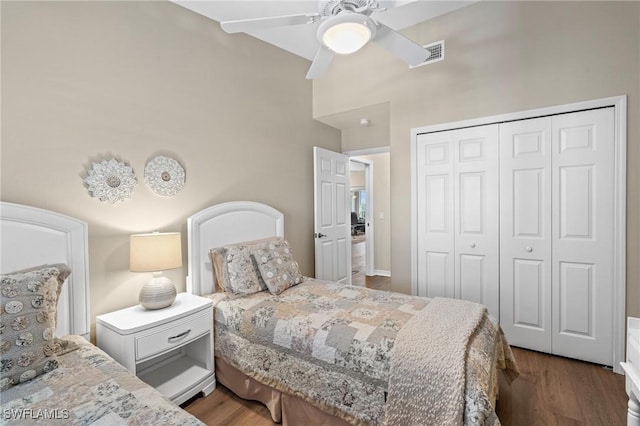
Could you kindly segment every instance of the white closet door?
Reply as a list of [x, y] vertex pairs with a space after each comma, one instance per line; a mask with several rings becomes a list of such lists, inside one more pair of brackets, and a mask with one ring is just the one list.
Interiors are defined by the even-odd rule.
[[500, 124], [500, 302], [501, 324], [511, 344], [521, 347], [551, 352], [551, 331], [552, 321], [551, 300], [552, 296], [551, 265], [552, 228], [551, 215], [551, 117]]
[[462, 298], [484, 304], [495, 317], [499, 319], [498, 217], [498, 125], [489, 125], [464, 129], [419, 135], [417, 143], [418, 212], [418, 296]]
[[453, 131], [419, 135], [417, 142], [417, 186], [418, 218], [417, 223], [418, 231], [418, 268], [417, 287], [419, 296], [434, 297], [455, 297], [454, 278], [454, 180], [453, 160], [454, 156]]
[[612, 320], [613, 299], [614, 203], [614, 108], [608, 108], [561, 115], [553, 117], [553, 177], [554, 185], [552, 206], [553, 216], [553, 334], [552, 341], [553, 353], [612, 366], [613, 325]]
[[498, 201], [498, 124], [457, 130], [453, 133], [455, 184], [455, 204], [454, 208], [455, 228], [455, 297], [484, 304], [492, 315], [499, 319], [499, 291], [498, 226], [499, 222]]

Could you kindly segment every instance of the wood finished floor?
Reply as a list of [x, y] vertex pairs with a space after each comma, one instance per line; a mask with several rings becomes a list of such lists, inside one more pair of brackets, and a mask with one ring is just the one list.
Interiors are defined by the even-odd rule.
[[365, 270], [365, 241], [363, 233], [353, 237], [352, 250], [352, 284], [358, 286], [364, 286], [375, 289], [390, 291], [391, 289], [391, 278], [383, 276], [366, 276], [364, 272]]
[[[521, 349], [514, 348], [514, 353], [522, 374], [509, 386], [500, 374], [500, 397], [495, 409], [503, 426], [546, 426], [563, 425], [622, 426], [626, 423], [627, 397], [624, 390], [624, 377], [596, 365]], [[186, 405], [185, 409], [208, 425], [273, 426], [268, 410], [260, 403], [240, 399], [219, 383], [214, 392], [205, 398], [196, 399]]]
[[[513, 348], [514, 353], [522, 374], [510, 386], [500, 374], [500, 398], [495, 408], [502, 426], [565, 426], [578, 425], [601, 426], [622, 426], [626, 424], [627, 397], [624, 391], [624, 377], [597, 365], [521, 349]], [[274, 425], [266, 407], [257, 402], [240, 399], [219, 383], [215, 389], [208, 397], [195, 399], [184, 407], [189, 412], [208, 425], [270, 426]]]
[[[500, 398], [495, 409], [503, 426], [543, 426], [566, 425], [623, 426], [626, 422], [627, 397], [624, 390], [624, 377], [596, 365], [521, 349], [513, 348], [522, 375], [509, 386], [500, 374]], [[270, 426], [274, 424], [266, 407], [259, 403], [240, 399], [219, 383], [214, 392], [205, 398], [198, 398], [185, 405], [185, 409], [208, 425]], [[390, 291], [391, 278], [378, 276], [367, 277], [364, 273], [365, 242], [359, 237], [352, 245], [352, 266], [355, 272], [352, 277], [352, 284]]]

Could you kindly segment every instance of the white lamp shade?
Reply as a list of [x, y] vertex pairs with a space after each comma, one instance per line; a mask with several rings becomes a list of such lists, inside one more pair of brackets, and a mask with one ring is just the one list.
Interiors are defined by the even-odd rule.
[[130, 271], [135, 272], [155, 272], [182, 267], [181, 237], [179, 232], [174, 233], [159, 233], [137, 234], [130, 236]]
[[323, 22], [318, 29], [318, 37], [324, 45], [336, 53], [341, 54], [349, 54], [357, 51], [370, 41], [373, 35], [372, 29], [376, 29], [370, 22], [368, 18], [358, 14], [350, 13], [345, 13], [333, 17]]

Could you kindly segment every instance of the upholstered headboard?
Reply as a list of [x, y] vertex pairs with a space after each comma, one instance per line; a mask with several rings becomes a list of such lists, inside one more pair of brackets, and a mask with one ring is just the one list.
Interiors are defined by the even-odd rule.
[[88, 227], [85, 222], [54, 212], [34, 207], [4, 202], [0, 202], [0, 272], [7, 273], [45, 264], [66, 263], [73, 271], [64, 286], [58, 303], [57, 335], [78, 334], [88, 339], [90, 330], [89, 296], [88, 245]]
[[255, 202], [238, 201], [219, 204], [205, 209], [188, 218], [188, 273], [186, 286], [188, 292], [200, 295], [211, 294], [215, 292], [215, 284], [210, 256], [210, 249], [225, 245], [275, 236], [284, 236], [284, 218], [282, 213], [267, 205]]

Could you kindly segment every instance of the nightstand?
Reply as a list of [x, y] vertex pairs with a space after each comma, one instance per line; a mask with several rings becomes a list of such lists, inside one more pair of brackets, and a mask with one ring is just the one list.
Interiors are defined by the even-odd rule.
[[172, 306], [157, 310], [147, 310], [139, 305], [102, 315], [96, 317], [97, 345], [103, 350], [141, 379], [158, 390], [174, 402], [180, 404], [201, 391], [207, 396], [215, 387], [213, 351], [213, 317], [212, 300], [187, 293], [179, 293]]
[[627, 416], [627, 426], [640, 426], [640, 318], [628, 317], [627, 324], [627, 355], [626, 362], [620, 363], [625, 373], [625, 390], [629, 397]]

